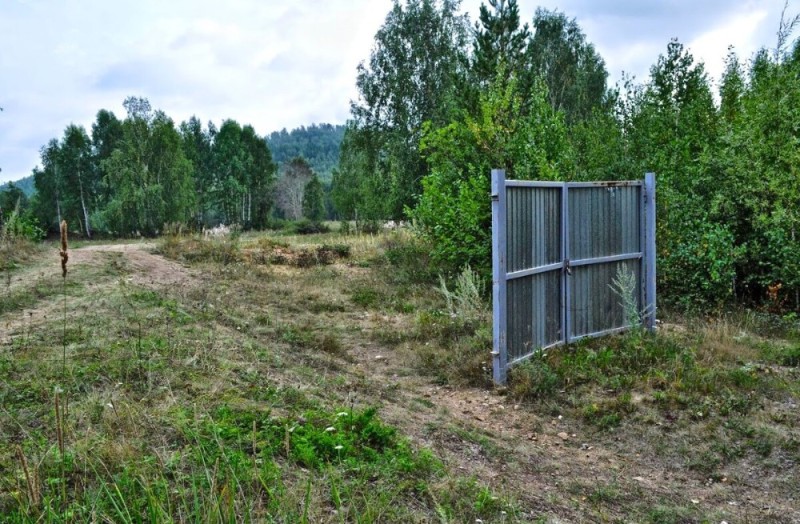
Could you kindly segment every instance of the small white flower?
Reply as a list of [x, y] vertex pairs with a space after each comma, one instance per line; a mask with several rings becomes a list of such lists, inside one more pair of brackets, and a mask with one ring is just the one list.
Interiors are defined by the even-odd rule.
[[337, 417], [347, 416], [348, 414], [348, 412], [339, 412], [338, 414], [337, 412]]
[[343, 446], [341, 445], [336, 445], [334, 449], [338, 451], [342, 450], [343, 448]]
[[336, 430], [336, 428], [332, 426], [330, 426], [325, 429], [326, 432], [332, 432]]

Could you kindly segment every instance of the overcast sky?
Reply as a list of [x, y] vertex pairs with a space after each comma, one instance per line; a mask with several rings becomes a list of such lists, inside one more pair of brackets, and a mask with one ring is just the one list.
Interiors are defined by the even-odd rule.
[[[291, 3], [267, 0], [0, 0], [0, 108], [0, 182], [25, 177], [39, 161], [39, 148], [51, 138], [60, 136], [71, 121], [89, 128], [98, 110], [105, 107], [124, 117], [122, 102], [127, 95], [143, 96], [178, 122], [192, 115], [218, 123], [225, 117], [252, 124], [260, 134], [317, 122], [344, 123], [348, 116], [349, 101], [357, 96], [354, 88], [356, 65], [369, 57], [374, 35], [391, 7], [391, 0], [297, 0]], [[607, 63], [612, 85], [625, 70], [643, 81], [671, 37], [678, 37], [706, 66], [713, 78], [718, 78], [729, 44], [745, 59], [761, 46], [773, 47], [784, 0], [519, 0], [523, 21], [531, 21], [537, 5], [560, 9], [576, 19]], [[481, 0], [464, 0], [463, 8], [475, 21]]]

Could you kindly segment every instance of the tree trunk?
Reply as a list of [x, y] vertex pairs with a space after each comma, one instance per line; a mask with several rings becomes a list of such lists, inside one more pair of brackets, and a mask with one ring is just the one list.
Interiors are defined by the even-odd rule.
[[84, 222], [87, 238], [91, 239], [91, 231], [89, 221], [89, 216], [87, 207], [85, 203], [84, 193], [82, 186], [82, 178], [79, 172], [78, 177], [81, 203], [84, 217]]

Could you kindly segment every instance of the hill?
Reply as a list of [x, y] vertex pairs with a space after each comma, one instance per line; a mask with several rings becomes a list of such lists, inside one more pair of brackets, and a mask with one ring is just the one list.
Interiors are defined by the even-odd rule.
[[312, 124], [307, 127], [303, 126], [289, 131], [283, 129], [272, 133], [266, 137], [267, 144], [273, 156], [273, 160], [280, 165], [298, 156], [304, 157], [323, 182], [329, 183], [332, 177], [332, 171], [338, 162], [340, 145], [344, 135], [345, 126], [324, 123], [320, 124]]
[[30, 175], [19, 180], [0, 184], [0, 191], [3, 191], [12, 183], [22, 190], [25, 194], [25, 195], [29, 197], [35, 192], [35, 188], [33, 175]]

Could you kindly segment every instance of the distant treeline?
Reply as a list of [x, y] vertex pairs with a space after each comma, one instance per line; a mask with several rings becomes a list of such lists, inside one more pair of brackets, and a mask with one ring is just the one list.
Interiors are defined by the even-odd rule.
[[222, 223], [238, 224], [247, 229], [267, 227], [274, 217], [298, 219], [307, 216], [319, 221], [327, 215], [324, 188], [307, 157], [313, 159], [320, 169], [328, 169], [331, 155], [337, 155], [342, 128], [327, 124], [274, 134], [274, 149], [283, 161], [276, 162], [265, 138], [258, 135], [252, 126], [225, 119], [218, 129], [212, 122], [205, 126], [195, 117], [178, 125], [162, 111], [152, 110], [148, 99], [130, 97], [123, 102], [128, 117], [120, 119], [111, 111], [100, 109], [89, 133], [83, 126], [69, 125], [60, 139], [53, 139], [41, 149], [41, 164], [35, 168], [30, 179], [35, 187], [33, 197], [19, 185], [12, 185], [0, 194], [0, 204], [4, 203], [6, 216], [19, 201], [21, 209], [47, 231], [56, 231], [61, 219], [67, 219], [72, 229], [90, 237], [98, 233], [111, 236], [156, 235], [169, 223], [180, 223], [200, 227]]
[[320, 178], [323, 183], [330, 184], [333, 169], [338, 165], [340, 147], [345, 130], [345, 125], [333, 125], [324, 123], [300, 127], [287, 132], [285, 128], [280, 131], [272, 132], [266, 137], [267, 143], [273, 155], [274, 161], [280, 165], [287, 163], [294, 158], [301, 157], [306, 159], [313, 170]]
[[491, 168], [505, 168], [509, 178], [555, 180], [641, 179], [648, 170], [657, 174], [659, 290], [663, 297], [688, 307], [713, 307], [735, 298], [768, 302], [777, 310], [800, 307], [800, 46], [789, 39], [799, 19], [783, 17], [774, 49], [758, 51], [745, 65], [731, 49], [716, 97], [706, 71], [678, 41], [672, 41], [655, 61], [644, 84], [625, 77], [622, 84], [609, 89], [605, 62], [574, 20], [557, 11], [538, 9], [530, 25], [521, 22], [516, 0], [492, 0], [481, 6], [478, 21], [472, 26], [456, 0], [396, 0], [377, 34], [370, 57], [359, 67], [356, 82], [359, 93], [344, 137], [340, 161], [333, 177], [332, 198], [342, 217], [412, 218], [431, 245], [431, 254], [443, 269], [455, 270], [468, 264], [489, 274], [491, 226], [489, 176]]
[[0, 193], [9, 190], [15, 187], [19, 189], [24, 193], [26, 197], [32, 196], [35, 191], [34, 179], [32, 175], [30, 175], [21, 179], [0, 184]]

